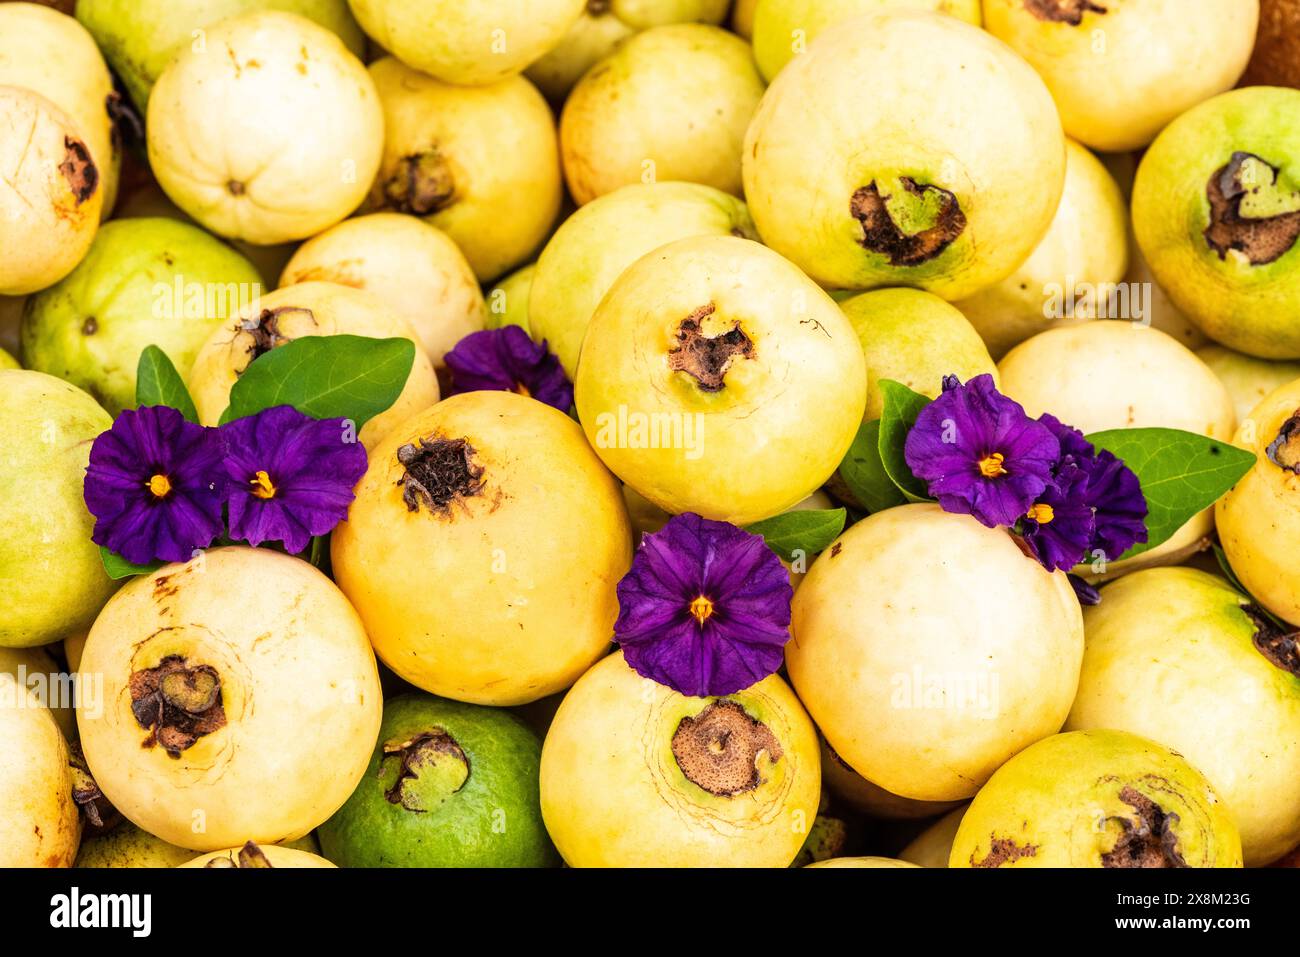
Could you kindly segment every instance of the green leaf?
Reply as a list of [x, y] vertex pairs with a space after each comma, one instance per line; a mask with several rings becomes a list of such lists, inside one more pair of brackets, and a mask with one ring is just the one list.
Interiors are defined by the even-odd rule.
[[799, 510], [783, 513], [748, 526], [746, 530], [762, 536], [770, 548], [786, 561], [792, 561], [799, 557], [807, 557], [821, 552], [835, 540], [844, 528], [847, 515], [845, 508], [819, 510]]
[[155, 345], [149, 345], [141, 353], [137, 366], [136, 400], [138, 406], [168, 406], [180, 412], [188, 420], [197, 424], [199, 420], [196, 408], [183, 380], [165, 352]]
[[133, 564], [105, 547], [100, 546], [101, 559], [106, 572], [110, 578], [117, 580], [143, 574], [148, 574], [167, 563], [161, 562], [155, 562], [141, 565]]
[[930, 403], [930, 399], [893, 380], [881, 379], [879, 385], [884, 403], [879, 435], [879, 456], [888, 477], [910, 503], [933, 501], [924, 483], [913, 475], [905, 460], [904, 447], [907, 436], [921, 410]]
[[890, 478], [881, 459], [879, 448], [880, 419], [862, 423], [849, 450], [838, 469], [841, 477], [859, 503], [870, 512], [876, 512], [907, 503], [907, 499]]
[[1147, 518], [1148, 542], [1134, 546], [1121, 557], [1126, 558], [1145, 552], [1163, 543], [1195, 515], [1211, 505], [1249, 471], [1255, 460], [1254, 453], [1194, 433], [1173, 429], [1142, 428], [1109, 430], [1086, 437], [1098, 449], [1109, 450], [1124, 462], [1139, 478], [1149, 511]]
[[405, 338], [378, 339], [348, 335], [302, 337], [266, 352], [248, 366], [230, 391], [230, 404], [221, 417], [221, 424], [277, 406], [291, 405], [304, 414], [319, 418], [347, 418], [360, 430], [371, 418], [389, 408], [402, 392], [415, 359], [415, 343]]

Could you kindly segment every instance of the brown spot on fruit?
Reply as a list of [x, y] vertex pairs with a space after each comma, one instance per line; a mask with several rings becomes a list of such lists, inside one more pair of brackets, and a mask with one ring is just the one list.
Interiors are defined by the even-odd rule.
[[970, 864], [976, 868], [996, 868], [1013, 863], [1023, 858], [1035, 857], [1039, 849], [1039, 845], [1032, 844], [1020, 845], [1010, 838], [1002, 838], [990, 834], [990, 848], [988, 854], [977, 862], [974, 851], [970, 856]]
[[1081, 25], [1085, 13], [1107, 14], [1109, 9], [1095, 0], [1025, 0], [1024, 5], [1025, 9], [1037, 18], [1044, 21], [1065, 23], [1072, 26]]
[[94, 195], [99, 183], [99, 173], [87, 147], [80, 139], [64, 136], [65, 155], [58, 168], [65, 179], [78, 205], [84, 203]]
[[669, 370], [685, 372], [695, 378], [701, 390], [707, 392], [718, 392], [725, 386], [725, 377], [734, 357], [754, 359], [754, 344], [741, 328], [737, 320], [729, 331], [713, 336], [705, 335], [702, 326], [703, 320], [715, 312], [715, 304], [709, 303], [695, 310], [680, 323], [675, 334], [676, 345], [668, 353]]
[[465, 438], [451, 439], [436, 437], [401, 446], [395, 454], [404, 471], [397, 484], [403, 488], [403, 500], [409, 511], [416, 512], [422, 503], [429, 512], [448, 516], [453, 503], [478, 495], [482, 490], [484, 469], [475, 462], [475, 450]]
[[1293, 631], [1289, 632], [1280, 627], [1262, 608], [1254, 604], [1244, 604], [1241, 609], [1251, 620], [1256, 629], [1252, 637], [1255, 648], [1274, 666], [1300, 679], [1300, 645], [1297, 641], [1298, 633]]
[[1135, 810], [1134, 816], [1117, 818], [1122, 832], [1111, 851], [1101, 855], [1102, 866], [1108, 868], [1183, 868], [1188, 867], [1178, 848], [1178, 837], [1173, 829], [1179, 819], [1177, 814], [1167, 812], [1147, 796], [1130, 786], [1121, 788], [1119, 798]]
[[586, 7], [586, 12], [591, 16], [596, 17], [608, 13], [611, 8], [612, 0], [588, 0]]
[[1280, 170], [1253, 153], [1235, 152], [1231, 160], [1212, 175], [1207, 184], [1207, 196], [1210, 207], [1210, 224], [1203, 232], [1208, 245], [1224, 260], [1230, 251], [1240, 252], [1252, 265], [1259, 266], [1275, 262], [1293, 248], [1300, 237], [1300, 208], [1264, 217], [1253, 217], [1242, 214], [1243, 203], [1265, 190], [1274, 190]]
[[1300, 408], [1281, 427], [1278, 434], [1267, 448], [1266, 453], [1269, 460], [1279, 467], [1300, 475]]
[[226, 187], [230, 195], [238, 197], [243, 196], [246, 192], [246, 186], [243, 182], [231, 179], [227, 182]]
[[90, 772], [79, 743], [69, 743], [69, 762], [73, 780], [72, 797], [82, 816], [83, 836], [98, 836], [110, 831], [122, 821], [122, 816], [103, 794]]
[[201, 664], [192, 666], [181, 656], [171, 655], [164, 658], [156, 667], [131, 673], [128, 685], [132, 700], [132, 711], [139, 725], [150, 732], [143, 743], [145, 747], [160, 746], [172, 757], [177, 757], [202, 737], [226, 726], [219, 673], [212, 666]]
[[88, 316], [84, 321], [81, 327], [81, 331], [83, 335], [88, 336], [95, 335], [98, 331], [98, 326], [97, 319], [93, 316]]
[[420, 813], [434, 810], [452, 794], [460, 790], [468, 779], [470, 770], [468, 757], [452, 736], [442, 729], [431, 729], [404, 741], [384, 742], [380, 773], [382, 779], [392, 775], [392, 784], [383, 792], [388, 801], [409, 811]]
[[964, 232], [968, 221], [955, 194], [940, 187], [917, 183], [913, 178], [901, 177], [900, 182], [904, 190], [917, 200], [938, 197], [938, 209], [934, 225], [911, 234], [905, 234], [894, 220], [887, 206], [890, 195], [882, 195], [876, 181], [856, 190], [850, 200], [851, 215], [862, 225], [863, 235], [859, 242], [866, 250], [889, 257], [890, 265], [907, 267], [920, 265], [937, 257]]
[[748, 715], [738, 702], [719, 698], [694, 716], [682, 719], [672, 738], [671, 748], [678, 765], [687, 779], [711, 794], [730, 797], [753, 790], [763, 783], [758, 760], [764, 753], [773, 764], [783, 757], [781, 745], [767, 726]]
[[402, 212], [417, 215], [428, 215], [444, 209], [454, 201], [455, 181], [450, 164], [435, 147], [402, 157], [393, 173], [383, 184], [383, 196], [388, 205]]
[[312, 310], [302, 307], [285, 306], [273, 309], [264, 309], [254, 318], [240, 321], [240, 331], [251, 333], [252, 343], [247, 351], [251, 355], [250, 362], [285, 342], [289, 341], [289, 337], [283, 335], [278, 325], [284, 316], [291, 314], [301, 314], [314, 324], [316, 321]]
[[833, 558], [838, 556], [842, 550], [842, 542], [835, 542], [830, 549], [830, 557]]

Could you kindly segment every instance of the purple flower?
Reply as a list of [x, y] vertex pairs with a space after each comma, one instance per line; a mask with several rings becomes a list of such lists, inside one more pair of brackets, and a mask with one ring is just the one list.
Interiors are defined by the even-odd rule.
[[904, 451], [907, 464], [946, 511], [969, 514], [988, 527], [1014, 526], [1050, 485], [1054, 467], [1061, 455], [1060, 442], [1046, 426], [1028, 417], [1020, 405], [996, 391], [991, 375], [983, 374], [962, 385], [956, 376], [945, 376], [942, 394], [922, 410], [906, 439]]
[[278, 406], [223, 425], [220, 430], [226, 449], [225, 467], [231, 536], [255, 546], [268, 541], [281, 542], [291, 554], [304, 550], [313, 536], [329, 533], [345, 516], [354, 497], [353, 489], [366, 470], [368, 457], [343, 418], [316, 420], [289, 406]]
[[509, 325], [499, 329], [478, 331], [463, 337], [444, 359], [452, 377], [451, 395], [466, 392], [488, 390], [517, 392], [552, 406], [567, 414], [573, 403], [573, 387], [556, 356], [548, 350], [546, 340], [536, 344], [519, 326]]
[[671, 518], [660, 532], [645, 535], [628, 572], [617, 586], [620, 611], [614, 630], [629, 665], [639, 673], [689, 696], [717, 696], [735, 693], [776, 672], [782, 664], [784, 644], [788, 641], [793, 591], [785, 567], [760, 537], [728, 523], [708, 520], [689, 512]]
[[1087, 474], [1072, 462], [1067, 462], [1058, 468], [1053, 484], [1049, 485], [1040, 498], [1027, 512], [1020, 525], [1021, 534], [1032, 555], [1049, 571], [1068, 570], [1080, 562], [1087, 554], [1095, 536], [1095, 522], [1092, 508], [1088, 505], [1084, 494], [1088, 480]]
[[209, 546], [221, 532], [224, 475], [221, 468], [222, 446], [217, 431], [188, 422], [181, 413], [165, 405], [122, 411], [109, 429], [96, 438], [91, 450], [84, 485], [84, 500], [96, 520], [91, 540], [133, 563], [190, 561], [195, 550]]

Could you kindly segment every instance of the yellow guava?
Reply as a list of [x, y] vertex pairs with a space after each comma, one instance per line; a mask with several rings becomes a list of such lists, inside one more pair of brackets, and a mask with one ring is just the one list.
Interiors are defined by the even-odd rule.
[[902, 860], [891, 858], [868, 856], [862, 857], [845, 857], [833, 858], [805, 865], [809, 868], [914, 868], [918, 865]]
[[899, 854], [899, 858], [923, 867], [940, 868], [947, 868], [953, 843], [968, 805], [963, 804], [941, 817], [918, 835]]
[[5, 742], [0, 755], [0, 868], [71, 867], [77, 849], [80, 833], [80, 817], [72, 796], [72, 782], [67, 745], [50, 712], [32, 693], [18, 684], [11, 675], [0, 671], [0, 739]]
[[241, 846], [211, 852], [175, 866], [186, 868], [230, 868], [241, 869], [264, 868], [336, 868], [334, 864], [322, 857], [308, 851], [270, 844], [257, 844], [250, 841]]
[[1196, 354], [1215, 374], [1228, 390], [1233, 400], [1238, 423], [1245, 422], [1254, 408], [1275, 390], [1300, 378], [1300, 361], [1273, 361], [1243, 354], [1219, 345], [1206, 345], [1196, 350]]

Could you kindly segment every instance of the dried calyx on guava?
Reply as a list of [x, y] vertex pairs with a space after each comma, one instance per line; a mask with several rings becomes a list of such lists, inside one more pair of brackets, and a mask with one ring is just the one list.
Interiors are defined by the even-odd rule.
[[96, 837], [109, 832], [124, 820], [123, 816], [107, 799], [94, 779], [85, 760], [80, 743], [69, 743], [69, 762], [72, 778], [72, 797], [81, 815], [83, 838]]
[[1210, 223], [1204, 232], [1206, 242], [1223, 260], [1231, 250], [1243, 254], [1253, 266], [1262, 266], [1276, 261], [1293, 248], [1300, 237], [1300, 186], [1291, 182], [1281, 170], [1255, 154], [1238, 150], [1227, 164], [1215, 171], [1207, 183], [1206, 193], [1210, 206]]
[[269, 868], [273, 867], [266, 855], [257, 844], [250, 840], [243, 845], [236, 855], [232, 852], [224, 856], [217, 856], [208, 861], [203, 867], [207, 868], [227, 868], [248, 869]]
[[1297, 639], [1298, 632], [1284, 630], [1274, 618], [1258, 605], [1251, 603], [1242, 606], [1242, 610], [1256, 627], [1251, 641], [1262, 656], [1276, 667], [1300, 679], [1300, 643]]
[[768, 726], [749, 715], [738, 702], [721, 698], [709, 704], [695, 716], [682, 719], [671, 740], [672, 753], [681, 771], [688, 780], [715, 796], [732, 797], [754, 790], [765, 782], [763, 770], [783, 757], [783, 748]]
[[1178, 836], [1174, 828], [1180, 818], [1177, 814], [1167, 811], [1152, 799], [1131, 786], [1124, 786], [1119, 793], [1119, 799], [1132, 808], [1133, 814], [1109, 819], [1118, 825], [1121, 833], [1111, 850], [1100, 855], [1102, 866], [1106, 868], [1185, 868], [1189, 866], [1180, 852]]
[[917, 266], [937, 257], [962, 234], [968, 224], [955, 193], [937, 186], [919, 183], [911, 177], [899, 177], [897, 188], [883, 194], [877, 180], [855, 191], [850, 200], [851, 214], [862, 225], [863, 235], [859, 242], [866, 250], [887, 256], [892, 266]]
[[1300, 475], [1300, 408], [1283, 423], [1277, 435], [1267, 447], [1266, 454], [1269, 460], [1279, 467]]
[[707, 392], [718, 392], [725, 387], [725, 377], [734, 357], [751, 359], [755, 356], [754, 343], [742, 329], [738, 319], [728, 331], [711, 336], [703, 331], [703, 321], [717, 310], [713, 303], [708, 303], [693, 312], [679, 324], [675, 337], [677, 343], [668, 353], [669, 368], [674, 371], [682, 371], [694, 377], [701, 390]]
[[403, 501], [410, 512], [418, 511], [422, 503], [430, 513], [448, 515], [453, 503], [475, 496], [482, 491], [484, 470], [475, 460], [475, 450], [465, 438], [452, 439], [436, 436], [428, 439], [420, 438], [417, 443], [409, 443], [397, 448], [396, 457], [405, 470], [397, 483], [403, 487]]
[[430, 215], [448, 207], [455, 201], [456, 181], [449, 162], [435, 146], [422, 151], [404, 156], [398, 161], [396, 170], [383, 182], [383, 194], [386, 205], [400, 212], [420, 216]]
[[1094, 0], [1024, 0], [1024, 8], [1037, 18], [1044, 21], [1063, 23], [1073, 26], [1080, 26], [1086, 13], [1105, 14], [1109, 12], [1109, 8]]
[[222, 702], [221, 679], [216, 669], [206, 664], [191, 665], [182, 655], [168, 655], [156, 667], [132, 672], [129, 682], [133, 714], [140, 727], [150, 732], [143, 746], [160, 745], [172, 758], [177, 758], [200, 738], [226, 726], [226, 717]]
[[312, 310], [302, 307], [287, 306], [270, 309], [263, 309], [255, 316], [240, 321], [239, 327], [240, 331], [249, 333], [252, 337], [252, 342], [247, 350], [250, 356], [249, 364], [273, 349], [291, 340], [291, 337], [282, 334], [279, 324], [282, 317], [288, 314], [300, 314], [315, 325], [316, 320]]
[[389, 803], [399, 805], [409, 811], [421, 813], [435, 809], [464, 786], [470, 775], [469, 758], [454, 738], [444, 729], [434, 728], [403, 741], [392, 740], [383, 744], [379, 775], [385, 787], [384, 794]]

